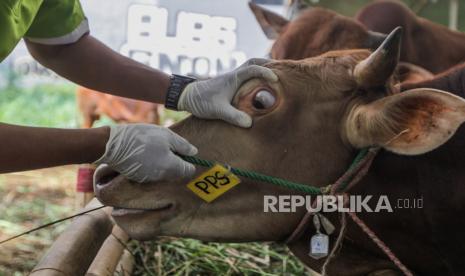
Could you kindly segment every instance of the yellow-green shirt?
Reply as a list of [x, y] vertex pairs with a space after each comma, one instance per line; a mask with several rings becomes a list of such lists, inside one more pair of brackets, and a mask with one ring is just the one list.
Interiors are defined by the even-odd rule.
[[0, 0], [0, 62], [4, 60], [11, 52], [23, 36], [33, 42], [42, 44], [55, 45], [74, 43], [85, 34], [89, 32], [88, 23], [81, 6], [78, 0]]

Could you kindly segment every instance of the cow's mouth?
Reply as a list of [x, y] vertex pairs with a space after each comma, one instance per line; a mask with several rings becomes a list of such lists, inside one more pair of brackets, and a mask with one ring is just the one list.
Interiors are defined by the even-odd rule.
[[112, 212], [112, 216], [115, 217], [133, 216], [138, 215], [143, 215], [149, 213], [159, 212], [166, 211], [172, 209], [173, 205], [174, 204], [168, 203], [165, 204], [161, 204], [158, 206], [149, 209], [143, 208], [144, 209], [134, 208], [114, 207]]
[[[145, 216], [159, 216], [161, 217], [170, 216], [175, 209], [176, 202], [165, 198], [160, 199], [158, 198], [153, 198], [153, 200], [142, 199], [120, 200], [118, 198], [114, 199], [113, 195], [118, 193], [120, 191], [114, 186], [121, 185], [131, 185], [125, 182], [125, 178], [117, 172], [112, 169], [107, 165], [103, 164], [98, 167], [94, 175], [94, 188], [97, 198], [106, 205], [113, 207], [112, 216], [116, 219], [136, 219], [145, 218]], [[141, 186], [146, 184], [137, 184]]]

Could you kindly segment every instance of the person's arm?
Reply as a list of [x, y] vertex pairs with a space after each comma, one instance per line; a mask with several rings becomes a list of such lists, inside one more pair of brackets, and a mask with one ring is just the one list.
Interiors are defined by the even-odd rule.
[[115, 95], [159, 103], [164, 103], [166, 92], [170, 83], [170, 79], [169, 75], [123, 56], [109, 48], [90, 35], [84, 35], [75, 43], [63, 45], [46, 45], [33, 42], [26, 39], [27, 46], [32, 56], [39, 62], [46, 67], [54, 71], [58, 74], [74, 82], [86, 87], [99, 91]]
[[87, 129], [62, 129], [31, 127], [18, 126], [0, 123], [0, 174], [71, 164], [92, 163], [100, 164], [105, 163], [129, 179], [139, 182], [156, 181], [167, 179], [173, 179], [192, 176], [195, 172], [195, 166], [181, 159], [176, 153], [184, 155], [193, 155], [197, 154], [197, 149], [183, 138], [166, 128], [148, 124], [133, 124]]
[[28, 48], [33, 57], [46, 67], [50, 68], [58, 74], [74, 82], [95, 90], [121, 96], [154, 102], [163, 103], [165, 92], [170, 84], [169, 76], [161, 72], [127, 58], [110, 49], [91, 36], [88, 23], [79, 0], [47, 0], [42, 2], [32, 22], [24, 36]]
[[[101, 43], [90, 35], [85, 35], [75, 43], [66, 45], [45, 45], [27, 42], [29, 50], [35, 59], [45, 66], [53, 70], [65, 78], [89, 88], [115, 95], [160, 103], [164, 103], [167, 91], [170, 84], [170, 77], [162, 72], [139, 63], [123, 56], [115, 52]], [[250, 116], [232, 106], [231, 102], [236, 92], [243, 83], [252, 78], [260, 78], [270, 81], [276, 81], [277, 77], [271, 69], [260, 66], [270, 61], [262, 59], [251, 59], [234, 71], [206, 80], [193, 82], [186, 86], [180, 97], [177, 109], [187, 111], [200, 118], [213, 119], [221, 119], [235, 125], [243, 127], [250, 127], [252, 123]]]
[[[139, 63], [121, 55], [102, 44], [96, 39], [89, 35], [89, 28], [81, 6], [79, 0], [51, 0], [43, 2], [33, 22], [25, 36], [26, 41], [29, 51], [40, 63], [66, 78], [83, 86], [99, 91], [115, 95], [164, 104], [167, 93], [169, 100], [168, 108], [187, 111], [198, 117], [208, 119], [220, 119], [242, 127], [250, 127], [252, 123], [251, 117], [245, 113], [233, 107], [231, 102], [236, 92], [243, 83], [253, 78], [260, 78], [270, 81], [276, 81], [277, 77], [271, 69], [260, 66], [269, 61], [254, 59], [247, 61], [244, 65], [233, 71], [208, 80], [191, 82], [186, 86], [177, 82], [178, 77], [171, 78], [167, 74]], [[173, 79], [172, 89], [168, 91]]]
[[95, 161], [104, 154], [106, 144], [109, 138], [110, 129], [106, 127], [90, 129], [59, 129], [19, 126], [0, 123], [0, 173], [29, 170], [48, 167], [71, 164], [90, 163]]

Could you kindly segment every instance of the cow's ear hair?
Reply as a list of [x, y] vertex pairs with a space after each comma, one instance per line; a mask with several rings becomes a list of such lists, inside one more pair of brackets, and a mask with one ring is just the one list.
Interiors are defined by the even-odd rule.
[[383, 42], [387, 37], [387, 35], [382, 33], [371, 31], [367, 31], [368, 34], [365, 42], [365, 46], [366, 48], [374, 50], [378, 48]]
[[256, 4], [249, 2], [249, 6], [255, 16], [265, 35], [270, 39], [276, 39], [282, 31], [283, 29], [289, 22], [287, 19], [275, 13], [263, 8]]
[[352, 108], [348, 115], [344, 128], [345, 136], [350, 144], [357, 148], [362, 148], [372, 146], [379, 146], [395, 153], [410, 155], [422, 154], [432, 150], [445, 143], [465, 120], [465, 100], [459, 97], [444, 91], [426, 88], [419, 88], [410, 90], [380, 99], [367, 104], [361, 104]]

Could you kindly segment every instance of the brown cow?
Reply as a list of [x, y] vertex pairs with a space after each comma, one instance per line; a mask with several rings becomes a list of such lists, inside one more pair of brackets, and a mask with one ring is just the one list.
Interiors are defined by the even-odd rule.
[[387, 1], [383, 0], [372, 3], [360, 10], [356, 17], [358, 21], [365, 25], [368, 29], [383, 33], [388, 33], [398, 26], [403, 27], [404, 31], [402, 43], [402, 51], [400, 60], [418, 65], [436, 74], [448, 69], [457, 64], [465, 61], [465, 34], [452, 30], [423, 18], [416, 16], [406, 5], [399, 1]]
[[252, 3], [248, 3], [262, 29], [267, 37], [275, 40], [270, 52], [271, 59], [292, 59], [297, 60], [316, 56], [331, 50], [367, 48], [372, 49], [376, 49], [381, 43], [385, 39], [386, 35], [369, 31], [366, 27], [352, 19], [338, 14], [330, 10], [321, 8], [311, 8], [303, 10], [295, 20], [290, 21], [277, 14]]
[[[386, 37], [385, 35], [367, 30], [367, 28], [358, 22], [351, 18], [340, 15], [333, 11], [321, 8], [310, 8], [302, 10], [294, 20], [290, 21], [275, 13], [250, 2], [249, 5], [262, 29], [267, 37], [275, 40], [270, 52], [270, 57], [274, 59], [290, 59], [297, 60], [306, 58], [316, 56], [331, 50], [352, 49], [363, 48], [376, 49]], [[418, 81], [430, 78], [434, 75], [420, 67], [404, 62], [399, 65], [398, 71], [401, 82], [408, 81]]]
[[119, 123], [147, 123], [160, 124], [160, 118], [159, 113], [160, 105], [153, 103], [130, 99], [111, 95], [102, 93], [80, 86], [77, 89], [76, 94], [79, 110], [83, 117], [83, 122], [82, 127], [87, 128], [92, 127], [93, 123], [100, 118], [101, 115], [105, 115]]
[[437, 75], [432, 79], [419, 82], [411, 82], [403, 83], [401, 87], [402, 90], [408, 90], [416, 88], [433, 88], [443, 90], [465, 98], [465, 63], [454, 66], [453, 68]]
[[[395, 33], [373, 54], [366, 50], [351, 50], [330, 52], [318, 57], [297, 61], [278, 61], [267, 64], [279, 77], [278, 83], [267, 83], [260, 79], [253, 79], [243, 85], [233, 101], [235, 106], [251, 115], [255, 121], [250, 129], [238, 128], [217, 120], [203, 120], [191, 117], [172, 127], [174, 131], [185, 137], [198, 147], [200, 157], [290, 180], [322, 187], [337, 180], [347, 169], [359, 148], [376, 145], [386, 149], [379, 153], [368, 173], [349, 193], [357, 195], [388, 196], [391, 202], [406, 198], [423, 198], [424, 209], [396, 209], [391, 213], [359, 213], [359, 215], [410, 269], [418, 275], [465, 275], [464, 253], [465, 241], [463, 237], [465, 202], [463, 184], [465, 177], [464, 163], [465, 129], [456, 130], [465, 120], [465, 100], [448, 93], [431, 89], [424, 89], [396, 93], [392, 76], [398, 55], [400, 34]], [[146, 240], [160, 236], [191, 237], [207, 241], [230, 242], [271, 241], [283, 241], [292, 233], [306, 212], [303, 208], [291, 213], [264, 212], [264, 195], [294, 195], [298, 192], [244, 178], [241, 183], [208, 205], [186, 188], [186, 180], [139, 184], [132, 182], [102, 166], [96, 172], [95, 190], [98, 197], [105, 205], [116, 206], [113, 215], [117, 223], [133, 238]], [[396, 267], [354, 223], [349, 220], [342, 246], [327, 268], [328, 275], [399, 275]], [[295, 255], [313, 269], [320, 272], [324, 259], [314, 260], [308, 256], [308, 243], [315, 230], [310, 223], [302, 236], [287, 245]], [[338, 214], [328, 213], [328, 217], [334, 223], [338, 221]]]

